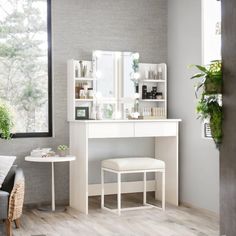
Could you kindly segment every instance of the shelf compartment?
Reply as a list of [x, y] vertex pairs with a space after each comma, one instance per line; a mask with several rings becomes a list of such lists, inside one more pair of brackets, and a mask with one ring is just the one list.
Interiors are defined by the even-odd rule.
[[140, 80], [140, 83], [157, 83], [162, 82], [163, 83], [167, 81], [163, 80], [156, 80], [146, 79], [144, 80]]
[[93, 99], [75, 99], [75, 102], [93, 102], [95, 100]]
[[75, 77], [75, 81], [94, 81], [95, 79], [96, 78], [88, 77]]
[[140, 101], [147, 102], [164, 102], [167, 100], [163, 99], [140, 99]]

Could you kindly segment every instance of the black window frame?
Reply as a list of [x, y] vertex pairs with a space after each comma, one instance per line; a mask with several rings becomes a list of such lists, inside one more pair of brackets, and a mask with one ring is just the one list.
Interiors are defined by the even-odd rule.
[[53, 135], [52, 113], [52, 33], [51, 10], [51, 0], [47, 0], [47, 31], [48, 51], [48, 132], [34, 132], [20, 133], [16, 133], [12, 134], [12, 138], [29, 138], [36, 137], [34, 138], [41, 137], [52, 137]]

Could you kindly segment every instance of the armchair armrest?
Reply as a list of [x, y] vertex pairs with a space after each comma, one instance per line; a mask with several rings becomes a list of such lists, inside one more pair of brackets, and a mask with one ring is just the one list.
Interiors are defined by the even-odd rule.
[[7, 219], [8, 211], [8, 203], [9, 193], [5, 191], [0, 190], [0, 220], [4, 220]]
[[24, 198], [25, 185], [25, 181], [24, 176], [22, 169], [18, 168], [17, 167], [15, 174], [15, 176], [13, 188], [10, 194], [9, 203], [8, 219], [12, 221], [17, 219], [20, 218], [21, 214], [22, 214]]

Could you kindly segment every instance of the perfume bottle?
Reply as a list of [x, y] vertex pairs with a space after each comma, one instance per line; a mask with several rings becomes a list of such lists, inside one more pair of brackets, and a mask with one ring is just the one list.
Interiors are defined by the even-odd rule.
[[99, 104], [99, 106], [97, 106], [97, 110], [96, 117], [97, 120], [102, 120], [103, 118], [102, 108]]
[[79, 69], [77, 65], [75, 67], [75, 78], [78, 78], [79, 76]]
[[80, 98], [80, 90], [83, 89], [82, 84], [77, 82], [76, 84], [75, 91], [75, 98], [78, 99]]
[[162, 68], [160, 66], [158, 69], [158, 80], [162, 80], [163, 78]]
[[96, 110], [94, 106], [92, 106], [90, 117], [90, 119], [91, 119], [95, 120], [96, 118]]
[[144, 85], [142, 87], [142, 99], [146, 99], [147, 97], [147, 87], [148, 86]]

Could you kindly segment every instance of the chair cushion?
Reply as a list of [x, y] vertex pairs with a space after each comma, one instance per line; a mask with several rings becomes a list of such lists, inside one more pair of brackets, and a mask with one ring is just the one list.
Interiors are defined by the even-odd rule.
[[104, 168], [111, 169], [117, 171], [131, 171], [159, 169], [161, 169], [165, 168], [165, 165], [164, 161], [158, 160], [153, 158], [143, 157], [139, 157], [137, 158], [119, 158], [103, 160], [102, 163], [102, 167]]
[[9, 193], [4, 191], [1, 191], [0, 189], [0, 220], [7, 219], [8, 213], [8, 205]]
[[1, 162], [0, 167], [0, 188], [1, 188], [5, 178], [7, 175], [16, 158], [15, 156], [0, 156], [0, 164]]

